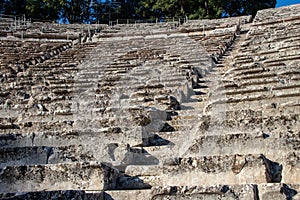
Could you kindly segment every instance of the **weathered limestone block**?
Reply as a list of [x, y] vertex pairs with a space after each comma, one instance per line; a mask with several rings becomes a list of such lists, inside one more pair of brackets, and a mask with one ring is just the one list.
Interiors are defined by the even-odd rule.
[[[216, 155], [234, 154], [236, 153], [243, 154], [256, 153], [254, 154], [267, 153], [272, 153], [276, 152], [281, 153], [285, 151], [293, 150], [297, 150], [299, 145], [299, 139], [290, 137], [291, 138], [278, 137], [262, 132], [253, 133], [245, 132], [241, 132], [243, 133], [224, 134], [208, 135], [205, 133], [201, 136], [195, 139], [195, 140], [184, 155], [187, 156], [193, 156], [193, 157], [201, 155]], [[268, 151], [272, 150], [272, 152]]]
[[101, 200], [105, 200], [104, 195], [102, 191], [93, 192], [89, 192], [81, 190], [62, 190], [60, 191], [39, 191], [35, 192], [19, 193], [14, 193], [0, 194], [0, 198], [2, 199], [11, 200], [30, 200], [49, 199], [47, 200], [62, 199], [66, 200], [69, 199], [80, 199]]
[[298, 194], [300, 189], [299, 184], [294, 184], [274, 183], [267, 183], [269, 184], [264, 184], [258, 185], [259, 197], [259, 199], [274, 199], [278, 200], [295, 199], [299, 199], [299, 194]]
[[168, 174], [170, 178], [166, 181], [169, 185], [173, 185], [178, 181], [177, 185], [187, 185], [210, 184], [216, 184], [220, 183], [228, 184], [257, 183], [262, 183], [266, 182], [265, 172], [265, 168], [259, 155], [245, 155], [241, 156], [237, 155], [225, 155], [223, 156], [211, 156], [196, 158], [183, 158], [178, 160], [179, 164], [178, 166], [166, 166], [163, 170], [164, 174]]
[[190, 200], [199, 199], [207, 199], [211, 200], [218, 199], [222, 199], [226, 200], [233, 199], [242, 199], [246, 200], [255, 199], [257, 194], [257, 190], [255, 185], [249, 185], [224, 185], [202, 186], [167, 186], [153, 187], [151, 193], [152, 199], [159, 200], [179, 200], [192, 199]]
[[4, 193], [21, 192], [48, 190], [102, 190], [115, 188], [116, 180], [118, 176], [118, 170], [107, 166], [106, 164], [93, 162], [94, 163], [81, 163], [77, 163], [40, 165], [24, 166], [9, 166], [2, 169], [0, 173], [0, 192]]
[[128, 199], [133, 200], [146, 200], [151, 199], [151, 190], [149, 189], [144, 189], [142, 190], [119, 190], [105, 191], [104, 195], [104, 199], [107, 200], [118, 200], [116, 199], [124, 200]]
[[190, 98], [194, 93], [192, 89], [192, 83], [186, 82], [186, 83], [181, 85], [181, 86], [177, 88], [177, 92], [176, 95], [175, 95], [179, 102], [182, 103], [188, 101]]
[[140, 178], [145, 182], [153, 186], [166, 185], [178, 185], [182, 186], [203, 185], [214, 185], [219, 183], [230, 184], [232, 185], [237, 184], [260, 183], [266, 183], [268, 174], [262, 158], [261, 155], [241, 155], [235, 154], [237, 155], [210, 156], [200, 157], [178, 158], [174, 160], [174, 162], [169, 165], [155, 166], [148, 165], [142, 166], [128, 166], [126, 169], [125, 174], [132, 176], [136, 176]]
[[293, 152], [289, 152], [285, 157], [285, 159], [283, 163], [282, 178], [282, 182], [289, 184], [299, 184], [300, 178], [300, 155], [299, 151], [295, 151]]
[[39, 147], [29, 147], [25, 148], [10, 148], [0, 149], [0, 168], [4, 168], [6, 166], [20, 165], [31, 164], [46, 164], [47, 162], [47, 157], [48, 155], [47, 148]]
[[[106, 148], [106, 153], [110, 156], [104, 161], [111, 162], [113, 166], [121, 171], [125, 171], [125, 168], [129, 165], [151, 165], [158, 164], [159, 160], [154, 156], [142, 149], [131, 147], [128, 145], [113, 143], [109, 144], [108, 144]], [[103, 159], [100, 160], [104, 160], [104, 157]]]
[[34, 135], [33, 133], [23, 134], [20, 132], [16, 132], [14, 133], [1, 134], [0, 137], [0, 144], [2, 147], [7, 146], [11, 147], [20, 146], [32, 146], [32, 141], [34, 137]]

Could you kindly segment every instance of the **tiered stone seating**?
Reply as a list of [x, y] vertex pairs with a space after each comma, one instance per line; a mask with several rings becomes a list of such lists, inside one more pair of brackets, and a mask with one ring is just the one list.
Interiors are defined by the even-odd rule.
[[[130, 37], [126, 36], [127, 27], [117, 26], [118, 32], [107, 37], [109, 32], [94, 38], [95, 42], [74, 45], [39, 62], [32, 63], [12, 77], [4, 77], [1, 94], [0, 143], [0, 191], [2, 199], [77, 198], [108, 199], [291, 199], [299, 197], [299, 91], [298, 87], [299, 57], [297, 38], [299, 5], [288, 8], [259, 11], [253, 24], [249, 27], [250, 17], [192, 22], [199, 23], [198, 28], [209, 23], [210, 30], [204, 30], [192, 29], [190, 24], [183, 25], [188, 31], [179, 28], [168, 32], [134, 33], [134, 27]], [[266, 13], [280, 13], [280, 20], [263, 19]], [[295, 15], [293, 19], [283, 21], [291, 10]]]
[[[298, 29], [298, 19], [295, 15], [293, 20], [287, 20], [290, 16], [289, 12], [295, 13], [299, 6], [292, 6], [287, 8], [259, 11], [247, 35], [242, 36], [241, 42], [228, 58], [222, 62], [226, 64], [223, 68], [219, 68], [203, 80], [211, 80], [214, 76], [223, 80], [216, 87], [205, 84], [210, 88], [208, 96], [201, 99], [208, 101], [204, 108], [204, 119], [200, 126], [201, 133], [186, 153], [185, 157], [189, 157], [190, 166], [200, 166], [203, 170], [207, 169], [211, 170], [211, 162], [218, 163], [212, 159], [224, 161], [233, 155], [232, 164], [223, 164], [230, 167], [231, 172], [213, 174], [210, 170], [207, 174], [195, 173], [208, 178], [195, 179], [203, 182], [209, 180], [206, 185], [216, 184], [221, 182], [229, 185], [253, 183], [258, 184], [258, 198], [291, 198], [297, 194], [299, 180], [297, 162], [290, 163], [298, 153], [299, 136], [297, 136], [299, 124], [299, 90], [297, 84], [297, 79], [299, 60], [298, 52], [293, 50], [295, 43], [288, 42], [293, 38], [294, 39]], [[276, 22], [276, 14], [270, 16], [272, 12], [281, 13]], [[282, 191], [287, 187], [291, 193], [286, 194]], [[196, 176], [192, 172], [198, 170], [191, 170], [190, 178]], [[235, 162], [239, 163], [242, 168], [236, 168]], [[200, 156], [203, 164], [195, 158]], [[237, 174], [231, 177], [227, 177], [230, 173]], [[191, 178], [192, 185], [197, 185], [202, 183], [194, 183]], [[269, 188], [275, 189], [272, 195]], [[258, 159], [256, 164], [249, 164]], [[272, 18], [265, 18], [266, 14]], [[269, 183], [270, 187], [263, 184]], [[219, 168], [224, 170], [226, 166]], [[176, 167], [174, 171], [181, 169]], [[282, 184], [276, 186], [276, 182]]]
[[[188, 97], [188, 89], [192, 87], [193, 82], [187, 72], [191, 72], [193, 67], [188, 65], [187, 58], [193, 58], [193, 66], [201, 62], [207, 62], [207, 58], [197, 58], [201, 51], [195, 52], [190, 51], [198, 47], [192, 42], [187, 42], [187, 38], [178, 39], [171, 38], [167, 39], [120, 41], [106, 41], [95, 44], [91, 43], [74, 47], [49, 60], [31, 66], [11, 84], [15, 87], [8, 89], [11, 85], [7, 85], [8, 91], [12, 91], [8, 99], [20, 92], [26, 93], [26, 99], [12, 100], [11, 104], [6, 113], [13, 113], [9, 119], [4, 119], [6, 127], [2, 131], [1, 143], [3, 144], [3, 167], [8, 170], [8, 166], [28, 165], [29, 169], [35, 173], [37, 166], [50, 174], [55, 172], [47, 168], [48, 165], [63, 166], [67, 169], [72, 168], [74, 162], [112, 161], [110, 157], [115, 155], [104, 155], [103, 151], [116, 143], [124, 144], [137, 145], [148, 145], [149, 141], [138, 129], [136, 135], [129, 131], [123, 133], [123, 137], [119, 136], [118, 126], [123, 129], [126, 124], [116, 124], [118, 112], [113, 112], [116, 106], [113, 91], [119, 87], [123, 90], [131, 89], [133, 93], [128, 106], [120, 105], [125, 110], [132, 110], [137, 102], [141, 102], [140, 106], [145, 107], [146, 98], [153, 99], [150, 101], [159, 101], [159, 94], [163, 95], [163, 109], [168, 108], [169, 96], [177, 90], [174, 96], [181, 102]], [[138, 164], [147, 163], [152, 159], [152, 163], [160, 162], [154, 156], [145, 156], [142, 149], [129, 148], [118, 156], [123, 156], [127, 152], [135, 157], [132, 161], [120, 161], [112, 163], [121, 170], [130, 163], [134, 162]], [[11, 184], [10, 188], [1, 192], [14, 191], [34, 191], [43, 189], [50, 190], [59, 189], [67, 184], [63, 182], [53, 187], [46, 188], [46, 182], [30, 183], [29, 177], [23, 177], [22, 181], [31, 189], [22, 188], [21, 184], [16, 187], [7, 180], [2, 184]], [[159, 81], [149, 75], [155, 62], [159, 80], [162, 72], [170, 77]], [[88, 100], [76, 110], [76, 96], [84, 99]], [[92, 139], [95, 145], [101, 143], [98, 148], [91, 148], [88, 142]], [[75, 182], [64, 189], [79, 189]], [[132, 188], [141, 183], [133, 183], [121, 187]], [[136, 82], [134, 79], [138, 73], [144, 79]], [[94, 115], [92, 119], [84, 116], [90, 112]], [[150, 95], [143, 97], [145, 88]], [[195, 75], [205, 69], [198, 70], [194, 68]], [[88, 102], [90, 96], [98, 98]], [[90, 60], [80, 65], [82, 59]], [[174, 45], [179, 45], [177, 53]], [[123, 84], [128, 80], [133, 84]], [[144, 86], [144, 81], [150, 82]], [[143, 157], [149, 158], [143, 162]], [[81, 189], [86, 189], [93, 186], [88, 186]], [[184, 55], [178, 57], [179, 52]], [[165, 113], [164, 109], [158, 113]], [[141, 161], [134, 161], [137, 157]], [[11, 170], [20, 170], [18, 167]], [[20, 151], [25, 153], [22, 157]], [[81, 95], [88, 92], [87, 96]], [[133, 127], [139, 128], [134, 123]], [[131, 88], [123, 88], [127, 85]], [[104, 115], [100, 119], [99, 114]], [[16, 107], [21, 112], [16, 111]], [[102, 135], [100, 139], [97, 135]], [[113, 89], [114, 84], [117, 88]]]
[[[294, 85], [276, 88], [275, 92], [279, 91], [280, 98], [287, 97], [291, 98], [288, 103], [282, 104], [280, 100], [273, 103], [274, 96], [261, 95], [257, 97], [254, 93], [263, 93], [267, 92], [263, 85], [261, 89], [256, 87], [267, 83], [263, 79], [276, 76], [276, 67], [265, 71], [273, 75], [264, 75], [253, 67], [242, 65], [248, 63], [258, 65], [265, 70], [264, 64], [273, 60], [280, 55], [287, 55], [281, 61], [288, 62], [292, 59], [297, 59], [297, 55], [291, 54], [284, 50], [281, 54], [274, 52], [272, 57], [264, 57], [262, 63], [257, 60], [240, 60], [244, 63], [239, 63], [240, 50], [250, 49], [245, 54], [247, 58], [258, 57], [253, 49], [258, 43], [251, 44], [256, 36], [258, 41], [261, 36], [253, 33], [257, 26], [254, 22], [251, 28], [249, 34], [241, 36], [237, 34], [236, 42], [246, 40], [239, 44], [233, 54], [234, 62], [230, 64], [226, 59], [220, 60], [225, 67], [214, 70], [200, 81], [200, 91], [209, 93], [200, 97], [201, 102], [181, 103], [182, 107], [189, 105], [200, 113], [204, 112], [202, 117], [196, 118], [200, 127], [186, 132], [180, 130], [179, 134], [185, 134], [192, 138], [198, 138], [192, 142], [186, 138], [192, 145], [177, 159], [171, 156], [178, 152], [176, 148], [170, 149], [167, 155], [161, 146], [155, 150], [146, 147], [142, 147], [153, 155], [159, 149], [162, 165], [128, 165], [124, 173], [130, 176], [138, 177], [150, 185], [155, 186], [152, 191], [162, 185], [171, 186], [162, 190], [155, 198], [159, 199], [196, 197], [201, 198], [214, 198], [230, 196], [243, 199], [270, 198], [297, 198], [298, 183], [299, 179], [297, 165], [297, 156], [299, 139], [297, 135], [299, 123], [298, 94], [297, 89]], [[166, 139], [176, 145], [186, 142], [183, 140], [176, 141], [176, 137], [167, 134], [159, 133], [157, 138]], [[195, 119], [197, 115], [180, 109], [176, 118], [185, 118], [185, 113], [190, 113]], [[249, 82], [243, 82], [243, 74], [238, 73], [240, 68], [248, 72]], [[187, 120], [174, 122], [174, 115], [172, 120], [167, 122], [172, 125], [187, 124]], [[214, 185], [214, 186], [201, 189], [195, 191], [196, 185]], [[275, 47], [277, 42], [275, 33], [269, 40]], [[282, 70], [282, 76], [290, 77], [288, 70]], [[292, 64], [293, 68], [297, 75], [297, 64]], [[259, 32], [269, 34], [269, 29]], [[285, 34], [289, 35], [289, 29], [285, 29]], [[294, 45], [289, 43], [288, 50]], [[261, 84], [256, 82], [262, 79]], [[174, 187], [175, 184], [183, 187]], [[186, 150], [184, 147], [179, 150]], [[229, 191], [234, 191], [232, 195]]]
[[193, 32], [198, 31], [198, 34], [193, 33], [192, 36], [195, 40], [201, 41], [201, 45], [206, 49], [209, 54], [211, 54], [213, 59], [218, 63], [224, 54], [226, 50], [230, 47], [235, 40], [238, 34], [242, 31], [247, 30], [247, 23], [251, 22], [252, 18], [251, 16], [245, 16], [239, 17], [228, 18], [213, 20], [200, 20], [202, 21], [194, 20], [188, 21], [188, 23], [184, 24], [180, 31], [185, 32]]
[[38, 22], [34, 22], [32, 23], [28, 23], [26, 27], [26, 31], [12, 33], [15, 37], [43, 39], [58, 39], [69, 40], [73, 42], [77, 44], [78, 40], [82, 40], [78, 43], [82, 42], [86, 42], [87, 40], [91, 40], [91, 38], [95, 33], [107, 28], [107, 25], [93, 24], [62, 24], [52, 23]]
[[213, 30], [221, 28], [226, 28], [233, 27], [233, 26], [246, 24], [252, 21], [252, 16], [240, 16], [242, 17], [237, 17], [225, 18], [210, 20], [209, 19], [203, 20], [190, 20], [186, 23], [181, 26], [183, 32], [184, 31], [193, 31], [197, 30], [200, 31], [204, 31]]
[[[5, 91], [9, 91], [9, 96], [5, 96], [6, 101], [4, 103], [11, 99], [9, 108], [5, 108], [4, 112], [8, 114], [9, 118], [3, 118], [1, 134], [2, 153], [1, 163], [2, 161], [3, 175], [1, 178], [1, 192], [16, 191], [35, 191], [43, 189], [48, 190], [76, 189], [80, 188], [90, 190], [101, 190], [107, 188], [114, 188], [111, 184], [115, 184], [118, 172], [113, 170], [108, 166], [104, 164], [96, 162], [96, 160], [76, 139], [68, 142], [62, 138], [66, 131], [72, 133], [72, 125], [74, 121], [70, 121], [65, 117], [58, 117], [68, 114], [64, 111], [71, 101], [71, 94], [73, 90], [74, 75], [78, 70], [77, 66], [88, 53], [88, 46], [93, 46], [93, 43], [86, 45], [77, 45], [76, 48], [69, 49], [61, 53], [57, 56], [44, 62], [29, 66], [22, 74], [15, 77], [14, 79], [6, 80], [4, 85]], [[21, 179], [12, 180], [9, 174], [19, 173], [21, 170], [23, 174]], [[95, 181], [83, 183], [84, 181], [78, 185], [75, 180], [84, 178], [91, 181], [93, 176]], [[31, 174], [40, 174], [42, 178], [38, 178]], [[13, 99], [19, 95], [21, 98]], [[60, 137], [60, 141], [55, 139]], [[85, 51], [81, 51], [84, 47]], [[23, 187], [23, 183], [27, 186]]]
[[132, 36], [143, 36], [148, 35], [159, 34], [174, 33], [178, 31], [179, 24], [178, 20], [174, 22], [168, 22], [148, 23], [144, 23], [124, 24], [118, 24], [114, 26], [104, 27], [100, 33], [95, 36], [99, 38], [104, 37], [120, 37], [127, 36], [125, 37]]
[[32, 22], [28, 20], [26, 21], [21, 20], [17, 17], [18, 18], [0, 18], [0, 37], [6, 37], [8, 36], [12, 38], [16, 37], [22, 40], [24, 39], [49, 40], [66, 40], [69, 42], [77, 43], [79, 40], [79, 43], [83, 42], [90, 41], [93, 35], [103, 29], [107, 29], [108, 25], [98, 24], [62, 24], [46, 22]]
[[[62, 51], [66, 50], [66, 49], [71, 47], [71, 43], [66, 41], [47, 41], [47, 45], [45, 42], [41, 41], [27, 40], [23, 41], [15, 40], [10, 40], [2, 39], [1, 41], [0, 58], [2, 68], [10, 68], [17, 73], [24, 70], [28, 65], [37, 63], [42, 62], [57, 54]], [[22, 69], [14, 69], [17, 67]]]
[[14, 23], [14, 19], [10, 18], [2, 17], [0, 19], [0, 28], [1, 32], [3, 31], [10, 30], [11, 25]]

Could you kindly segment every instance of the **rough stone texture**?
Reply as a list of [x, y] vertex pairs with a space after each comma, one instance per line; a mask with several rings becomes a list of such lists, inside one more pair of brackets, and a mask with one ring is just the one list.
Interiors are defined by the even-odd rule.
[[176, 186], [162, 187], [156, 187], [152, 189], [152, 195], [153, 195], [152, 199], [162, 200], [165, 199], [179, 200], [180, 199], [255, 199], [257, 194], [256, 193], [256, 185], [236, 185], [232, 186], [224, 185], [217, 185], [215, 186], [200, 186], [188, 187], [184, 186], [180, 187]]
[[[0, 68], [0, 191], [2, 199], [211, 199], [299, 199], [300, 166], [299, 147], [300, 118], [299, 85], [300, 56], [299, 51], [300, 5], [259, 11], [253, 20], [251, 16], [210, 20], [189, 20], [182, 24], [178, 22], [90, 26], [90, 33], [85, 25], [59, 25], [48, 23], [31, 23], [24, 27], [11, 27], [13, 19], [3, 19], [0, 23]], [[79, 37], [82, 27], [84, 33]]]
[[12, 193], [2, 194], [0, 197], [2, 199], [11, 200], [15, 199], [19, 200], [23, 199], [24, 200], [32, 200], [47, 199], [51, 200], [60, 199], [66, 200], [71, 199], [95, 199], [100, 200], [105, 199], [104, 196], [103, 192], [89, 192], [77, 190], [66, 190], [62, 191], [48, 191], [38, 192], [18, 193]]
[[70, 190], [74, 189], [81, 190], [97, 190], [114, 189], [116, 186], [116, 180], [118, 176], [118, 171], [111, 168], [103, 164], [93, 163], [81, 163], [76, 163], [66, 164], [44, 165], [22, 166], [9, 166], [2, 169], [0, 173], [1, 183], [0, 182], [1, 193], [18, 192], [24, 192], [44, 190], [64, 190], [62, 189]]

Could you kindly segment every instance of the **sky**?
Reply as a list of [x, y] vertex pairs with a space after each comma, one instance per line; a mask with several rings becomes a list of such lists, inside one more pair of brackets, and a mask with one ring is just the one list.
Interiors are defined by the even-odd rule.
[[276, 7], [280, 7], [293, 4], [300, 4], [300, 0], [277, 0], [277, 4]]

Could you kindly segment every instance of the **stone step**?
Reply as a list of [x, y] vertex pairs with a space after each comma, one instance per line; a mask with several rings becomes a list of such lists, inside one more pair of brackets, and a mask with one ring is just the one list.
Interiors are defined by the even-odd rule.
[[258, 195], [259, 199], [300, 199], [300, 188], [299, 184], [285, 184], [284, 182], [282, 183], [275, 183], [261, 184], [257, 185]]
[[[291, 61], [295, 61], [299, 60], [300, 56], [298, 53], [297, 54], [289, 55], [284, 55], [284, 54], [279, 57], [270, 58], [263, 61], [264, 64], [271, 64], [280, 62]], [[250, 64], [254, 62], [253, 58], [247, 58], [243, 59], [235, 60], [235, 64], [238, 65]], [[279, 54], [274, 54], [277, 55]]]
[[269, 64], [268, 65], [256, 64], [250, 63], [252, 64], [239, 66], [237, 67], [233, 67], [229, 69], [226, 73], [227, 76], [234, 76], [247, 75], [256, 74], [268, 71], [270, 70], [271, 72], [283, 70], [287, 66], [283, 63]]
[[1, 147], [0, 152], [0, 169], [8, 166], [32, 165], [36, 164], [40, 165], [45, 164], [70, 163], [68, 162], [81, 162], [96, 161], [92, 154], [86, 151], [82, 145], [72, 145], [74, 146], [56, 147], [41, 146], [25, 147], [19, 147], [5, 148]]
[[185, 119], [193, 118], [197, 117], [197, 118], [203, 115], [203, 111], [200, 109], [195, 109], [191, 107], [186, 107], [183, 109], [179, 110], [175, 110], [173, 115], [175, 119], [176, 118], [177, 118], [181, 119], [180, 118], [184, 119], [187, 118]]
[[182, 186], [203, 185], [213, 185], [221, 183], [230, 185], [239, 184], [249, 184], [247, 183], [262, 184], [271, 182], [283, 182], [289, 184], [298, 184], [299, 176], [299, 163], [296, 161], [299, 156], [299, 152], [294, 152], [287, 154], [279, 155], [268, 152], [267, 155], [247, 154], [243, 155], [239, 154], [212, 156], [175, 158], [173, 161], [163, 165], [138, 165], [128, 165], [124, 174], [135, 177], [139, 177], [143, 182], [153, 186], [166, 185], [178, 185]]
[[283, 85], [291, 81], [292, 82], [294, 81], [292, 80], [297, 80], [300, 76], [300, 74], [299, 73], [291, 72], [287, 72], [286, 74], [282, 74], [281, 77], [276, 75], [277, 76], [264, 77], [266, 78], [260, 79], [253, 79], [255, 80], [249, 79], [250, 80], [244, 79], [243, 80], [241, 79], [239, 80], [237, 79], [233, 81], [237, 82], [238, 86], [243, 87], [250, 85], [260, 85], [264, 83], [265, 81], [266, 85], [268, 83], [280, 83]]
[[[245, 94], [253, 96], [258, 96], [262, 95], [269, 96], [288, 96], [293, 96], [295, 92], [300, 91], [300, 85], [291, 85], [293, 86], [273, 87], [268, 87], [253, 89], [249, 89], [233, 90], [227, 91], [220, 93], [214, 93], [214, 95], [226, 96], [228, 98], [233, 98], [235, 99], [240, 98], [240, 99], [244, 98]], [[299, 96], [300, 95], [296, 93], [295, 95]]]
[[189, 131], [194, 129], [194, 125], [191, 123], [195, 123], [198, 121], [195, 119], [191, 119], [193, 120], [186, 121], [186, 123], [180, 123], [180, 121], [169, 121], [165, 123], [165, 124], [160, 131], [161, 133], [159, 135], [166, 133], [169, 133], [183, 131]]
[[273, 71], [269, 72], [265, 72], [257, 74], [244, 75], [240, 75], [236, 76], [238, 80], [243, 82], [244, 81], [256, 80], [257, 81], [261, 79], [272, 78], [276, 78], [281, 76], [298, 75], [299, 75], [299, 71], [293, 70], [286, 71], [288, 70], [286, 70], [282, 71], [283, 70], [277, 72], [277, 73]]
[[212, 108], [213, 107], [218, 105], [231, 110], [236, 110], [242, 108], [242, 107], [248, 109], [262, 109], [271, 108], [276, 109], [276, 105], [284, 104], [287, 102], [292, 102], [297, 103], [299, 99], [300, 93], [300, 92], [296, 91], [292, 91], [289, 93], [283, 93], [285, 92], [274, 94], [276, 95], [269, 94], [251, 95], [245, 96], [241, 98], [222, 98], [224, 99], [215, 100], [210, 103], [208, 103], [204, 111], [205, 112], [210, 112]]
[[[161, 119], [161, 128], [163, 128], [163, 123], [167, 123], [173, 130], [170, 131], [182, 130], [191, 130], [193, 126], [189, 129], [189, 124], [200, 124], [204, 122], [212, 129], [213, 128], [217, 129], [222, 127], [223, 131], [221, 132], [242, 131], [264, 131], [268, 133], [274, 133], [273, 126], [275, 124], [280, 126], [281, 130], [298, 130], [294, 128], [299, 127], [297, 120], [299, 117], [297, 113], [300, 108], [300, 104], [282, 105], [277, 104], [277, 108], [281, 110], [281, 114], [277, 114], [277, 109], [263, 111], [264, 113], [250, 109], [249, 110], [227, 111], [220, 111], [218, 114], [218, 120], [213, 120], [210, 118], [203, 118], [202, 114], [195, 110], [180, 110], [168, 113], [163, 111], [158, 112], [161, 114], [165, 114], [165, 117]], [[29, 119], [15, 125], [19, 127], [18, 132], [24, 133], [33, 131], [38, 128], [41, 131], [45, 131], [49, 130], [56, 131], [78, 128], [84, 124], [87, 126], [96, 127], [107, 127], [119, 125], [122, 130], [124, 125], [133, 124], [131, 119], [126, 116], [120, 117], [114, 116], [102, 116], [94, 114], [92, 119], [90, 115], [80, 118], [79, 113], [78, 116], [74, 117], [70, 120], [63, 120], [61, 121], [54, 119], [45, 120], [45, 116], [34, 119], [35, 118], [25, 117]], [[12, 128], [2, 133], [8, 133], [10, 130], [14, 132]], [[255, 124], [249, 123], [249, 121], [255, 121]], [[198, 129], [198, 125], [193, 127]], [[211, 117], [214, 117], [213, 113]], [[289, 129], [285, 128], [289, 126]]]
[[172, 145], [163, 145], [159, 146], [153, 146], [137, 147], [135, 148], [140, 148], [144, 151], [151, 155], [152, 156], [158, 160], [157, 164], [160, 164], [168, 162], [171, 160], [173, 160], [174, 157], [178, 156], [178, 151], [173, 148], [176, 146]]
[[265, 72], [269, 70], [271, 71], [275, 70], [284, 70], [286, 66], [286, 64], [281, 62], [273, 63], [267, 63], [263, 64], [257, 63], [253, 63], [241, 65], [234, 66], [228, 70], [228, 72], [232, 72], [235, 74], [250, 74], [255, 72], [257, 73], [261, 72]]
[[294, 134], [286, 135], [279, 135], [270, 133], [270, 135], [262, 132], [258, 133], [251, 132], [245, 133], [216, 133], [216, 135], [208, 135], [211, 133], [209, 131], [201, 136], [197, 136], [188, 149], [183, 155], [186, 157], [207, 156], [214, 155], [239, 154], [248, 154], [252, 153], [257, 154], [262, 154], [270, 151], [273, 153], [277, 152], [278, 156], [284, 152], [295, 151], [300, 150], [300, 137], [297, 137], [297, 131], [294, 132]]
[[247, 85], [245, 85], [246, 87], [245, 88], [227, 89], [221, 91], [217, 91], [215, 92], [219, 95], [234, 96], [243, 96], [246, 94], [253, 94], [257, 95], [261, 93], [278, 93], [283, 91], [284, 90], [286, 92], [291, 92], [296, 90], [300, 90], [300, 84], [295, 83], [283, 84], [279, 82], [273, 84], [257, 85], [259, 86], [249, 85], [247, 88]]
[[[200, 156], [222, 155], [240, 153], [245, 154], [254, 153], [258, 154], [270, 151], [279, 153], [291, 150], [299, 150], [300, 146], [299, 145], [298, 132], [297, 125], [290, 122], [286, 122], [282, 119], [282, 124], [290, 124], [293, 130], [289, 129], [289, 134], [283, 130], [274, 130], [274, 124], [281, 123], [275, 118], [271, 117], [270, 119], [275, 123], [269, 126], [263, 125], [254, 125], [255, 128], [253, 129], [251, 125], [247, 125], [249, 120], [243, 121], [245, 127], [248, 127], [250, 132], [240, 132], [245, 129], [238, 122], [237, 128], [233, 126], [233, 122], [229, 120], [229, 125], [226, 127], [213, 125], [207, 127], [207, 122], [205, 126], [200, 125], [191, 129], [172, 132], [158, 132], [148, 139], [148, 145], [143, 147], [142, 148], [151, 155], [157, 158], [162, 162], [168, 158], [178, 155], [193, 156]], [[268, 124], [268, 118], [263, 122]], [[264, 128], [256, 129], [256, 126]], [[259, 132], [251, 132], [255, 129]], [[190, 135], [187, 140], [186, 135]]]
[[47, 191], [43, 190], [45, 191], [27, 192], [7, 193], [0, 194], [0, 198], [4, 200], [8, 200], [21, 199], [25, 200], [42, 199], [55, 199], [59, 198], [72, 199], [92, 199], [105, 200], [103, 191], [95, 191], [75, 190], [59, 190]]
[[169, 199], [210, 199], [235, 199], [248, 200], [257, 199], [258, 194], [257, 185], [255, 184], [224, 185], [223, 184], [209, 185], [205, 185], [183, 186], [157, 186], [152, 188], [152, 198], [150, 198], [154, 200]]
[[183, 139], [183, 135], [186, 136], [186, 133], [183, 131], [179, 131], [173, 130], [175, 131], [165, 132], [154, 132], [150, 133], [148, 140], [148, 145], [147, 143], [146, 147], [151, 146], [155, 146], [172, 145], [177, 145], [182, 142], [179, 140], [182, 139]]
[[44, 191], [53, 190], [101, 190], [114, 189], [117, 177], [119, 172], [115, 169], [108, 166], [106, 164], [94, 162], [86, 162], [82, 163], [78, 162], [79, 163], [53, 164], [44, 165], [10, 166], [2, 168], [0, 174], [0, 192], [3, 193], [30, 192], [46, 190]]
[[151, 199], [151, 189], [141, 189], [137, 190], [131, 189], [133, 190], [108, 190], [104, 192], [105, 200], [114, 199], [122, 199], [139, 200], [143, 199], [146, 200]]
[[300, 193], [300, 188], [299, 184], [272, 183], [265, 184], [250, 184], [228, 185], [219, 184], [215, 185], [203, 185], [187, 186], [162, 186], [152, 187], [152, 200], [167, 199], [171, 198], [174, 199], [185, 199], [189, 198], [194, 199], [239, 199], [243, 200], [258, 199], [296, 199], [300, 198], [299, 191]]
[[193, 96], [192, 94], [188, 102], [184, 102], [180, 104], [181, 108], [181, 110], [189, 110], [191, 109], [196, 111], [196, 110], [200, 111], [203, 107], [203, 103], [199, 101], [200, 100], [196, 97], [199, 95], [201, 96], [201, 95], [197, 93], [199, 92], [194, 92]]
[[[199, 127], [204, 131], [212, 131], [214, 128], [218, 131], [222, 131], [222, 133], [235, 131], [257, 132], [262, 131], [266, 133], [271, 134], [287, 133], [294, 131], [296, 132], [299, 128], [299, 114], [300, 105], [291, 104], [290, 107], [286, 106], [278, 106], [279, 110], [276, 109], [272, 110], [266, 109], [256, 110], [251, 108], [247, 109], [245, 106], [243, 109], [235, 110], [221, 110], [216, 113], [212, 113], [212, 115], [204, 116], [199, 123]], [[276, 130], [278, 126], [280, 129]], [[220, 130], [217, 129], [219, 126]]]
[[82, 127], [82, 129], [74, 130], [75, 129], [68, 130], [54, 131], [50, 130], [41, 132], [36, 131], [23, 133], [18, 131], [13, 132], [1, 133], [0, 136], [0, 143], [2, 147], [15, 147], [38, 146], [45, 146], [58, 147], [72, 145], [85, 144], [96, 145], [94, 148], [100, 150], [102, 146], [111, 142], [114, 141], [117, 143], [127, 143], [131, 146], [138, 146], [143, 144], [142, 127], [134, 127], [127, 131], [123, 130], [118, 127], [110, 127], [99, 129], [101, 128], [97, 127]]

